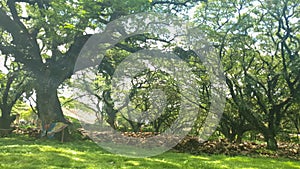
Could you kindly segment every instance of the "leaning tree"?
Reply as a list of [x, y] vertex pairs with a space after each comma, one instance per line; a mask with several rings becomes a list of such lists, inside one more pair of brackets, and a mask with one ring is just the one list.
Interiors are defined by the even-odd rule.
[[[18, 0], [5, 0], [0, 2], [0, 32], [6, 36], [0, 38], [0, 49], [2, 56], [14, 58], [15, 62], [20, 63], [24, 66], [24, 70], [30, 72], [34, 81], [33, 85], [36, 95], [38, 114], [44, 124], [48, 124], [59, 121], [66, 122], [61, 107], [58, 97], [57, 88], [74, 74], [74, 65], [83, 46], [92, 34], [104, 28], [111, 21], [125, 15], [152, 10], [159, 12], [177, 11], [188, 8], [198, 1], [191, 0], [181, 1], [177, 0], [155, 1], [133, 0], [126, 1], [110, 0]], [[129, 49], [128, 46], [118, 45], [121, 48]]]

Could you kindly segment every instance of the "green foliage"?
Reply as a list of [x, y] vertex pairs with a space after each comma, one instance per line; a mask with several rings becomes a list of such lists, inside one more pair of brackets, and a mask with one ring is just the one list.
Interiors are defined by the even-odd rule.
[[[24, 94], [31, 91], [31, 89], [30, 82], [26, 76], [25, 72], [20, 70], [20, 65], [16, 63], [12, 63], [6, 66], [9, 69], [8, 72], [4, 73], [1, 72], [0, 79], [0, 108], [1, 112], [0, 121], [0, 128], [5, 129], [6, 129], [10, 128], [10, 124], [14, 121], [15, 116], [11, 116], [14, 111], [14, 105], [21, 100]], [[14, 113], [17, 114], [19, 113]]]
[[[84, 111], [98, 113], [102, 120], [107, 122], [110, 126], [123, 131], [143, 129], [145, 131], [163, 131], [170, 126], [178, 116], [180, 99], [183, 95], [179, 90], [175, 80], [170, 78], [165, 72], [156, 70], [146, 70], [137, 75], [131, 82], [133, 89], [124, 92], [130, 95], [130, 101], [135, 109], [144, 112], [154, 107], [151, 103], [151, 89], [160, 89], [164, 91], [168, 101], [166, 107], [161, 116], [155, 119], [152, 123], [131, 121], [123, 115], [127, 112], [123, 109], [116, 109], [112, 94], [112, 77], [117, 68], [123, 60], [135, 51], [151, 48], [147, 41], [155, 42], [155, 35], [143, 34], [128, 38], [118, 44], [119, 46], [108, 51], [96, 73], [97, 77], [91, 86], [73, 83], [66, 80], [71, 76], [75, 62], [81, 48], [91, 34], [103, 30], [109, 22], [123, 16], [135, 13], [151, 11], [158, 12], [166, 12], [185, 17], [184, 11], [200, 1], [189, 0], [185, 1], [179, 0], [156, 1], [148, 0], [76, 0], [36, 1], [30, 0], [23, 3], [24, 7], [18, 2], [14, 4], [8, 3], [13, 1], [0, 1], [0, 46], [1, 54], [11, 61], [9, 74], [0, 73], [0, 92], [1, 116], [5, 113], [21, 114], [21, 118], [28, 120], [32, 117], [33, 113], [30, 108], [20, 101], [24, 92], [28, 96], [32, 94], [33, 87], [38, 91], [55, 91], [62, 84], [72, 85], [87, 90], [99, 99], [97, 108], [92, 108], [70, 99], [61, 97], [60, 101], [62, 105], [70, 109], [79, 108]], [[226, 80], [229, 90], [227, 94], [227, 103], [219, 130], [227, 137], [237, 138], [245, 133], [258, 132], [262, 133], [267, 141], [275, 143], [275, 139], [284, 140], [286, 136], [300, 132], [299, 112], [300, 78], [299, 70], [300, 66], [299, 48], [300, 44], [299, 24], [300, 12], [299, 0], [241, 1], [221, 1], [214, 0], [199, 4], [194, 20], [197, 27], [205, 34], [207, 39], [217, 50], [225, 71]], [[201, 109], [191, 134], [198, 135], [209, 111], [210, 101], [210, 80], [205, 67], [198, 58], [190, 51], [186, 51], [167, 43], [164, 47], [168, 47], [191, 67], [193, 72], [196, 76], [197, 85], [195, 87], [201, 94], [198, 105]], [[49, 112], [60, 112], [60, 105], [38, 104], [41, 116]], [[49, 92], [41, 93], [43, 103], [49, 103]], [[59, 117], [53, 113], [51, 117]]]
[[12, 114], [18, 114], [20, 115], [20, 119], [23, 119], [27, 121], [30, 121], [34, 119], [36, 115], [32, 110], [30, 106], [27, 104], [21, 101], [18, 101], [14, 106], [12, 109]]
[[[299, 56], [298, 52], [299, 40], [297, 37], [299, 33], [299, 22], [295, 22], [299, 17], [299, 2], [287, 0], [283, 1], [217, 1], [211, 1], [199, 7], [198, 11], [195, 17], [196, 21], [200, 28], [208, 35], [207, 37], [217, 49], [225, 70], [226, 81], [228, 86], [230, 95], [227, 96], [228, 104], [224, 115], [223, 122], [227, 119], [228, 124], [222, 124], [225, 126], [231, 125], [238, 129], [244, 128], [243, 125], [248, 123], [255, 127], [246, 130], [257, 130], [263, 134], [269, 145], [275, 142], [275, 140], [271, 141], [268, 139], [274, 139], [277, 133], [282, 129], [288, 127], [283, 125], [284, 117], [288, 115], [288, 110], [291, 105], [297, 102], [295, 98], [297, 98], [298, 89], [300, 85], [299, 76], [299, 71], [294, 71], [299, 65]], [[246, 121], [236, 126], [236, 122], [244, 121], [246, 118]]]

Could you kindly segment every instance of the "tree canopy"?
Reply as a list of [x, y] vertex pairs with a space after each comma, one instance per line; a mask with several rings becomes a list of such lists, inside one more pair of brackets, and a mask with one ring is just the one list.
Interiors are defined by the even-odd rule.
[[[9, 73], [0, 73], [0, 104], [1, 114], [0, 123], [5, 124], [0, 128], [8, 128], [11, 121], [11, 113], [13, 105], [27, 93], [35, 92], [39, 119], [42, 120], [44, 129], [50, 124], [56, 122], [63, 122], [68, 123], [63, 113], [58, 95], [58, 88], [64, 85], [77, 86], [76, 82], [68, 81], [74, 73], [74, 67], [83, 47], [91, 36], [104, 30], [109, 23], [123, 16], [144, 12], [165, 13], [178, 16], [186, 20], [190, 20], [195, 28], [201, 30], [205, 37], [217, 52], [223, 66], [228, 90], [226, 97], [227, 101], [222, 120], [218, 129], [226, 137], [233, 141], [242, 139], [245, 133], [255, 131], [262, 134], [270, 149], [277, 149], [277, 136], [282, 132], [299, 132], [299, 122], [300, 60], [299, 56], [300, 44], [299, 24], [300, 12], [299, 1], [286, 0], [282, 1], [274, 0], [265, 1], [257, 0], [230, 1], [180, 0], [130, 0], [126, 1], [108, 0], [5, 0], [0, 2], [0, 48], [1, 56]], [[185, 62], [190, 66], [196, 78], [197, 85], [195, 89], [202, 95], [197, 105], [200, 109], [198, 113], [197, 121], [192, 130], [192, 134], [199, 134], [203, 123], [209, 111], [212, 85], [206, 69], [202, 62], [192, 50], [176, 46], [170, 42], [150, 34], [142, 34], [127, 38], [106, 53], [96, 73], [96, 79], [88, 91], [98, 99], [98, 109], [92, 110], [99, 113], [101, 121], [106, 123], [115, 129], [138, 131], [144, 129], [158, 132], [163, 131], [173, 123], [178, 116], [179, 103], [184, 94], [180, 93], [176, 81], [160, 70], [145, 70], [134, 77], [131, 81], [133, 88], [130, 92], [130, 98], [135, 108], [144, 111], [154, 108], [159, 108], [158, 104], [151, 104], [151, 88], [164, 90], [168, 102], [163, 105], [167, 107], [158, 119], [155, 114], [148, 115], [156, 119], [149, 123], [142, 121], [132, 121], [126, 114], [124, 109], [117, 109], [112, 94], [112, 77], [117, 68], [125, 58], [131, 54], [144, 49], [150, 48], [149, 42], [162, 44], [163, 48], [169, 48]], [[190, 9], [195, 10], [193, 18], [187, 14]]]

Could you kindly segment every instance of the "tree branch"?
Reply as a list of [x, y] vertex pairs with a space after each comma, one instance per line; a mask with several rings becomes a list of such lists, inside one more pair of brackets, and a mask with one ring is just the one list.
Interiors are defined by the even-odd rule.
[[15, 0], [8, 0], [7, 4], [11, 12], [13, 18], [15, 22], [19, 25], [23, 32], [27, 34], [28, 37], [29, 35], [28, 30], [26, 28], [24, 24], [20, 21], [20, 17], [18, 15], [18, 11], [17, 13], [16, 7]]
[[[29, 34], [26, 29], [26, 27], [24, 31], [23, 29], [18, 23], [10, 18], [4, 10], [3, 8], [0, 8], [0, 28], [2, 28], [8, 32], [12, 35], [13, 39], [12, 43], [16, 45], [17, 46], [12, 46], [6, 47], [0, 44], [0, 49], [3, 53], [8, 54], [12, 54], [17, 59], [15, 60], [19, 60], [23, 63], [24, 63], [29, 69], [32, 64], [36, 67], [40, 66], [43, 63], [40, 54], [39, 47], [37, 43]], [[22, 52], [19, 51], [22, 50]], [[15, 49], [20, 49], [18, 50]]]
[[151, 5], [154, 6], [160, 4], [170, 4], [178, 6], [187, 6], [187, 3], [203, 2], [207, 2], [207, 0], [187, 0], [183, 2], [177, 2], [165, 0], [163, 1], [156, 0], [152, 2]]
[[7, 31], [7, 32], [11, 33], [15, 41], [16, 40], [21, 40], [22, 38], [25, 39], [24, 36], [22, 29], [19, 25], [10, 18], [6, 13], [7, 12], [2, 9], [4, 8], [0, 8], [0, 27]]

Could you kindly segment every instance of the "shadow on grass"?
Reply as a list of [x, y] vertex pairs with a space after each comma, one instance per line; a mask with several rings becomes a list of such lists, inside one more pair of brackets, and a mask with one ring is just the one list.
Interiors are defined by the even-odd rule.
[[12, 138], [0, 138], [0, 168], [24, 168], [28, 169], [35, 168], [111, 168], [171, 168], [231, 168], [253, 168], [264, 169], [277, 168], [300, 169], [300, 161], [291, 161], [287, 159], [275, 159], [263, 157], [254, 158], [242, 156], [231, 157], [223, 155], [201, 155], [197, 156], [181, 153], [169, 152], [150, 158], [129, 158], [120, 156], [106, 152], [94, 143], [90, 141], [78, 141], [62, 143], [57, 141], [41, 140], [35, 140], [24, 137], [16, 137]]

